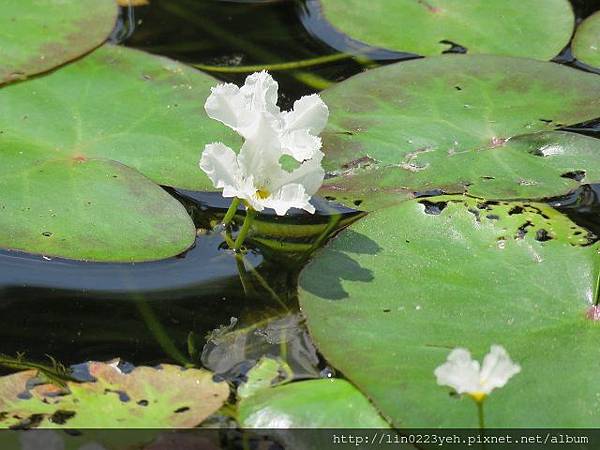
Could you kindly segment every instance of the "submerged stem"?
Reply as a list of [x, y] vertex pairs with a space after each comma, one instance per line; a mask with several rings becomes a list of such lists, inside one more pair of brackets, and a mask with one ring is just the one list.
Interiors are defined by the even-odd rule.
[[235, 241], [233, 250], [239, 251], [249, 231], [251, 225], [253, 221], [256, 214], [255, 210], [251, 208], [248, 208], [246, 214], [242, 227]]
[[[193, 22], [196, 27], [200, 27], [203, 31], [217, 39], [228, 44], [228, 45], [242, 50], [263, 60], [270, 60], [274, 59], [274, 55], [268, 50], [253, 44], [242, 36], [240, 36], [225, 32], [221, 27], [207, 19], [204, 15], [195, 13], [193, 8], [196, 0], [183, 0], [180, 2], [158, 2], [161, 8], [190, 22]], [[304, 84], [314, 89], [320, 90], [334, 83], [326, 79], [310, 72], [297, 69], [293, 69], [289, 74]]]
[[255, 72], [263, 70], [271, 71], [278, 71], [295, 69], [315, 66], [341, 60], [353, 58], [356, 55], [345, 53], [336, 53], [338, 54], [328, 55], [302, 60], [285, 62], [281, 63], [263, 64], [243, 66], [219, 66], [199, 64], [194, 64], [193, 66], [199, 69], [212, 72], [229, 73], [238, 73]]
[[136, 305], [141, 316], [150, 331], [153, 335], [159, 345], [168, 356], [178, 363], [186, 367], [193, 366], [193, 363], [181, 353], [154, 312], [149, 304], [142, 298], [136, 297]]
[[248, 277], [248, 274], [245, 265], [244, 259], [242, 253], [235, 253], [236, 264], [238, 271], [239, 276], [245, 296], [249, 297], [255, 293], [254, 289], [252, 284]]
[[240, 199], [236, 197], [234, 197], [223, 219], [222, 224], [225, 226], [229, 224], [235, 215], [237, 211], [238, 207], [240, 203]]

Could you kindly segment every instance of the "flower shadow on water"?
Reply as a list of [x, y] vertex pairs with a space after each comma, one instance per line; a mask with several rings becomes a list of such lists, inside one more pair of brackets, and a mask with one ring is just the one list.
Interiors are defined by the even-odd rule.
[[[357, 281], [367, 283], [371, 282], [374, 278], [373, 272], [369, 269], [363, 267], [353, 258], [351, 254], [370, 255], [375, 255], [383, 249], [378, 244], [367, 236], [352, 230], [345, 230], [337, 239], [330, 248], [318, 254], [317, 258], [313, 260], [301, 276], [299, 281], [301, 289], [322, 298], [332, 300], [341, 300], [349, 296], [348, 292], [344, 289], [343, 280], [350, 281]], [[336, 250], [340, 247], [344, 247], [344, 252]]]

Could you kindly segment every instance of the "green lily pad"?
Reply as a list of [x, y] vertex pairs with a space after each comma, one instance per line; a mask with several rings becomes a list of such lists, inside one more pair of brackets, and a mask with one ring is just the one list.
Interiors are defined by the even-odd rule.
[[106, 44], [84, 58], [50, 74], [27, 82], [7, 86], [0, 90], [2, 132], [0, 144], [3, 148], [18, 146], [20, 150], [45, 149], [49, 155], [67, 155], [111, 159], [138, 170], [158, 184], [194, 190], [214, 190], [212, 183], [197, 165], [205, 144], [217, 141], [239, 146], [237, 136], [223, 125], [207, 117], [203, 106], [212, 86], [218, 84], [217, 80], [197, 70], [171, 60], [135, 50]]
[[221, 407], [229, 395], [229, 387], [225, 382], [215, 383], [210, 372], [197, 369], [186, 369], [171, 365], [162, 365], [157, 368], [138, 367], [129, 373], [124, 373], [118, 368], [117, 361], [110, 363], [91, 362], [87, 364], [89, 374], [97, 380], [83, 383], [67, 382], [66, 389], [50, 384], [38, 384], [35, 370], [21, 372], [0, 378], [0, 427], [13, 427], [23, 425], [30, 427], [59, 428], [63, 426], [71, 428], [161, 428], [194, 427]]
[[238, 141], [225, 127], [206, 116], [202, 104], [216, 80], [184, 65], [135, 50], [108, 45], [52, 74], [0, 88], [0, 116], [2, 124], [0, 138], [0, 205], [0, 247], [54, 256], [99, 261], [138, 261], [159, 259], [182, 252], [194, 242], [194, 228], [191, 220], [179, 203], [132, 169], [136, 169], [156, 183], [199, 190], [212, 190], [212, 183], [197, 166], [203, 144], [213, 141]]
[[[327, 449], [336, 447], [328, 433], [323, 434], [307, 431], [307, 429], [324, 428], [389, 428], [389, 424], [382, 418], [367, 398], [351, 384], [342, 379], [317, 379], [290, 383], [294, 378], [289, 366], [281, 360], [270, 358], [263, 358], [247, 373], [247, 381], [238, 390], [238, 420], [242, 427], [263, 429], [265, 434], [283, 444], [285, 448], [302, 449]], [[285, 428], [284, 432], [277, 431]]]
[[403, 52], [408, 52], [426, 56], [437, 55], [447, 50], [454, 44], [465, 47], [470, 55], [478, 53], [526, 57], [548, 60], [557, 55], [569, 42], [574, 25], [574, 13], [568, 0], [487, 0], [483, 2], [454, 0], [374, 0], [367, 3], [360, 0], [321, 0], [324, 16], [335, 27], [354, 38], [370, 45]]
[[134, 170], [114, 161], [91, 159], [80, 159], [59, 155], [54, 158], [44, 150], [28, 149], [22, 152], [17, 145], [2, 147], [0, 171], [0, 247], [8, 249], [59, 257], [97, 261], [125, 262], [155, 260], [177, 255], [195, 242], [195, 226], [183, 206], [158, 186]]
[[[251, 391], [252, 395], [243, 397], [239, 406], [239, 420], [242, 427], [267, 429], [280, 428], [338, 428], [342, 427], [357, 428], [385, 428], [389, 427], [366, 397], [347, 381], [339, 379], [320, 379], [295, 382]], [[264, 377], [264, 369], [258, 369], [261, 377]], [[256, 380], [251, 380], [251, 384], [256, 384]]]
[[0, 17], [0, 84], [25, 78], [31, 75], [44, 72], [74, 59], [101, 45], [109, 35], [115, 25], [118, 10], [116, 2], [111, 0], [5, 0], [2, 5], [2, 13]]
[[592, 382], [600, 368], [600, 326], [593, 318], [600, 317], [591, 306], [596, 299], [600, 260], [598, 239], [552, 208], [541, 203], [485, 201], [465, 196], [443, 196], [409, 201], [375, 212], [350, 227], [316, 256], [300, 275], [300, 302], [314, 340], [328, 361], [365, 393], [396, 427], [477, 427], [477, 411], [471, 399], [450, 395], [448, 389], [437, 385], [433, 370], [444, 362], [451, 349], [465, 346], [480, 360], [492, 344], [503, 345], [523, 370], [504, 387], [493, 392], [485, 403], [486, 425], [492, 427], [597, 427], [600, 423], [596, 384]]
[[579, 26], [572, 43], [572, 51], [574, 56], [581, 62], [593, 67], [600, 68], [600, 10], [584, 20]]
[[600, 141], [589, 137], [551, 130], [600, 117], [600, 80], [598, 76], [552, 63], [496, 56], [445, 55], [400, 63], [373, 70], [351, 78], [323, 92], [322, 96], [331, 111], [330, 123], [323, 135], [326, 157], [323, 164], [332, 177], [327, 180], [320, 194], [334, 197], [350, 205], [357, 204], [367, 210], [408, 198], [413, 192], [440, 189], [453, 193], [466, 192], [488, 198], [538, 198], [563, 194], [578, 186], [581, 181], [591, 183], [600, 181]]

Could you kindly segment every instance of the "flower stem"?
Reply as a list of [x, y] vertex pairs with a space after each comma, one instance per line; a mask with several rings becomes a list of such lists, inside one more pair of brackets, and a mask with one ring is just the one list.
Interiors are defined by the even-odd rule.
[[483, 400], [479, 400], [481, 401], [476, 401], [478, 412], [479, 427], [482, 431], [485, 427], [484, 416], [483, 404]]
[[251, 208], [248, 208], [246, 214], [242, 227], [235, 241], [233, 250], [239, 251], [249, 231], [251, 225], [253, 221], [256, 214], [255, 210]]
[[234, 197], [229, 208], [226, 213], [223, 219], [222, 224], [225, 226], [229, 224], [235, 215], [237, 211], [238, 207], [240, 203], [240, 199], [236, 197]]

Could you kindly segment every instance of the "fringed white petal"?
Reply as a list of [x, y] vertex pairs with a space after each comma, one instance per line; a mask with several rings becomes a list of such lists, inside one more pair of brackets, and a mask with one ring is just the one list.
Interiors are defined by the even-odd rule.
[[253, 175], [257, 183], [265, 184], [265, 180], [271, 178], [273, 173], [280, 169], [279, 160], [282, 154], [279, 137], [270, 120], [262, 115], [256, 123], [256, 132], [244, 142], [239, 154], [238, 159], [243, 172], [248, 175]]
[[321, 139], [317, 136], [314, 136], [305, 129], [299, 129], [282, 135], [281, 138], [282, 152], [291, 156], [295, 159], [300, 162], [311, 159], [315, 153], [321, 149], [322, 145]]
[[479, 363], [473, 360], [469, 351], [462, 348], [457, 348], [452, 351], [447, 358], [447, 362], [435, 369], [434, 373], [437, 378], [438, 385], [443, 385], [451, 387], [458, 393], [470, 393], [479, 391]]
[[215, 87], [211, 88], [211, 93], [205, 103], [205, 109], [209, 117], [219, 121], [236, 131], [245, 126], [248, 119], [246, 113], [247, 109], [244, 104], [244, 98], [240, 93], [240, 89], [234, 84], [229, 83], [219, 85]]
[[274, 209], [277, 215], [282, 216], [286, 214], [289, 209], [294, 208], [303, 209], [312, 214], [315, 212], [314, 206], [310, 204], [310, 196], [306, 194], [304, 187], [300, 184], [287, 184], [267, 198], [262, 200], [262, 204], [266, 207]]
[[329, 111], [327, 106], [317, 94], [305, 96], [295, 102], [292, 111], [283, 113], [286, 130], [291, 131], [301, 129], [307, 129], [309, 133], [316, 136], [322, 132], [326, 125], [329, 115]]
[[211, 94], [204, 105], [208, 116], [223, 123], [234, 130], [247, 140], [257, 135], [257, 121], [266, 118], [279, 128], [282, 122], [280, 109], [276, 106], [278, 86], [269, 73], [263, 72], [253, 74], [247, 77], [245, 85], [240, 88], [230, 83], [220, 85], [211, 89]]
[[265, 71], [261, 71], [248, 76], [240, 90], [245, 99], [248, 110], [258, 113], [265, 112], [273, 116], [280, 116], [280, 108], [276, 105], [278, 94], [278, 83]]
[[258, 211], [262, 211], [265, 207], [263, 204], [261, 199], [257, 197], [257, 188], [256, 183], [253, 176], [250, 176], [241, 180], [238, 191], [236, 196], [243, 200], [255, 210]]
[[216, 189], [224, 189], [223, 196], [230, 197], [236, 196], [241, 175], [236, 153], [230, 148], [222, 143], [218, 142], [206, 145], [199, 164], [200, 168], [204, 171], [211, 180]]
[[512, 361], [507, 352], [502, 346], [497, 345], [493, 345], [489, 353], [484, 358], [480, 375], [483, 392], [488, 393], [496, 388], [503, 387], [511, 377], [520, 372], [520, 366]]

